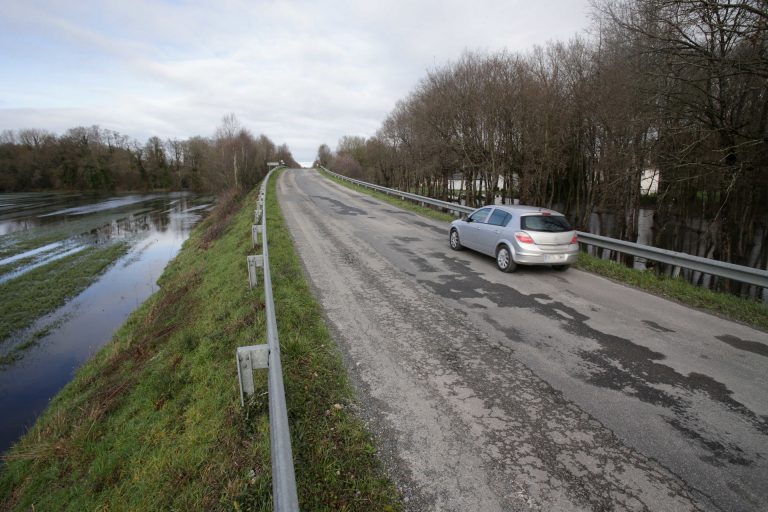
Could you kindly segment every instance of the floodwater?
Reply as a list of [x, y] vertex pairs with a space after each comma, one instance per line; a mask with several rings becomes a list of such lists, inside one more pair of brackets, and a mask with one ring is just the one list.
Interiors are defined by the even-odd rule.
[[46, 328], [49, 332], [36, 345], [23, 351], [21, 359], [8, 366], [0, 367], [0, 454], [8, 449], [34, 422], [53, 396], [72, 379], [77, 369], [107, 342], [127, 317], [157, 289], [156, 282], [166, 265], [178, 252], [194, 226], [212, 203], [212, 198], [182, 192], [176, 193], [132, 194], [105, 196], [65, 193], [0, 194], [0, 283], [13, 279], [32, 269], [96, 245], [125, 242], [130, 249], [93, 284], [58, 310], [37, 320], [33, 326], [0, 342], [0, 353], [6, 354], [31, 334]]

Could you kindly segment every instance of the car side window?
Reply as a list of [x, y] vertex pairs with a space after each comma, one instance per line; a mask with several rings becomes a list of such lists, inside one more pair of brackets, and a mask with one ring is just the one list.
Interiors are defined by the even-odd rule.
[[500, 209], [496, 209], [490, 217], [488, 224], [498, 226], [504, 226], [508, 223], [511, 218], [510, 214]]
[[472, 222], [481, 223], [485, 223], [491, 211], [491, 208], [484, 208], [479, 210], [472, 214], [469, 218]]

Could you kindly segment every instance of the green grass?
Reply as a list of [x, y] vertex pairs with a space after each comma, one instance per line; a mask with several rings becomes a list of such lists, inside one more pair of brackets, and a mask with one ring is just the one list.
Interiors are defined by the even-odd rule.
[[[768, 331], [768, 306], [759, 302], [725, 293], [720, 293], [693, 285], [682, 279], [658, 276], [653, 271], [642, 271], [629, 268], [619, 263], [600, 259], [581, 253], [576, 267], [644, 290], [657, 295], [674, 300], [686, 305], [703, 309], [717, 314], [729, 319], [741, 322]], [[404, 201], [336, 178], [320, 170], [322, 175], [349, 188], [375, 197], [386, 202], [437, 220], [452, 221], [455, 217], [418, 205], [411, 201]]]
[[[265, 315], [262, 290], [248, 290], [245, 256], [251, 253], [251, 227], [257, 192], [242, 199], [231, 197], [197, 227], [160, 279], [160, 289], [127, 320], [114, 337], [77, 375], [53, 401], [35, 426], [7, 455], [0, 479], [0, 510], [261, 510], [272, 510], [266, 372], [256, 373], [256, 393], [243, 409], [239, 404], [235, 347], [265, 342]], [[275, 199], [273, 179], [267, 201], [271, 265], [300, 506], [304, 510], [400, 510], [399, 496], [378, 465], [374, 444], [359, 419], [350, 412], [354, 398], [338, 351], [323, 323], [321, 311], [305, 281]]]
[[29, 238], [23, 238], [27, 235], [23, 231], [7, 235], [4, 240], [0, 241], [0, 259], [12, 256], [47, 245], [54, 242], [60, 241], [63, 237], [62, 232], [65, 230], [62, 228], [49, 230], [43, 234]]
[[5, 354], [0, 355], [0, 371], [16, 362], [22, 358], [25, 351], [37, 345], [41, 339], [48, 335], [53, 330], [57, 327], [57, 325], [61, 320], [58, 321], [37, 330], [30, 335], [23, 341], [13, 346], [13, 348]]
[[0, 343], [14, 332], [28, 327], [36, 319], [57, 309], [86, 288], [102, 274], [112, 263], [126, 252], [128, 248], [127, 244], [120, 243], [101, 247], [93, 247], [34, 269], [4, 283], [0, 284], [0, 295], [3, 299], [0, 303]]
[[13, 262], [2, 265], [0, 265], [0, 277], [4, 275], [12, 272], [22, 267], [30, 264], [34, 262], [36, 256], [32, 256], [20, 259]]
[[651, 271], [643, 271], [629, 268], [617, 262], [596, 258], [581, 252], [576, 267], [603, 276], [622, 283], [631, 285], [657, 295], [677, 301], [684, 304], [713, 312], [724, 317], [744, 323], [761, 329], [768, 330], [768, 306], [759, 302], [725, 293], [720, 293], [704, 288], [695, 286], [680, 278], [675, 278], [657, 275]]

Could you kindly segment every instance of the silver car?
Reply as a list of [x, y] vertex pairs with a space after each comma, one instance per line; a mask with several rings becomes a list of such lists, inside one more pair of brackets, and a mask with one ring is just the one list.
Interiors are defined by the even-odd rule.
[[467, 218], [453, 221], [450, 228], [449, 242], [452, 249], [459, 250], [465, 247], [496, 258], [497, 267], [504, 272], [513, 272], [518, 264], [533, 265], [551, 265], [554, 269], [563, 271], [576, 261], [579, 250], [577, 235], [564, 216], [556, 211], [535, 207], [516, 205], [514, 206], [487, 206], [474, 211]]

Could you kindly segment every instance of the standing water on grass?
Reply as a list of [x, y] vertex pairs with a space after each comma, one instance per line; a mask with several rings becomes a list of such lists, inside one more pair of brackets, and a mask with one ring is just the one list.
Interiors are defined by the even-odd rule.
[[[8, 295], [17, 294], [26, 287], [25, 280], [44, 283], [51, 291], [63, 285], [57, 282], [59, 268], [66, 264], [69, 268], [84, 267], [91, 257], [116, 258], [96, 280], [64, 304], [22, 328], [11, 329], [0, 341], [0, 453], [5, 452], [34, 422], [53, 396], [74, 377], [76, 370], [107, 342], [127, 317], [157, 289], [156, 282], [166, 265], [178, 252], [192, 229], [212, 202], [212, 198], [181, 192], [98, 196], [75, 193], [28, 193], [0, 194], [0, 301], [8, 302], [19, 299]], [[9, 319], [0, 319], [0, 326], [10, 323]]]

